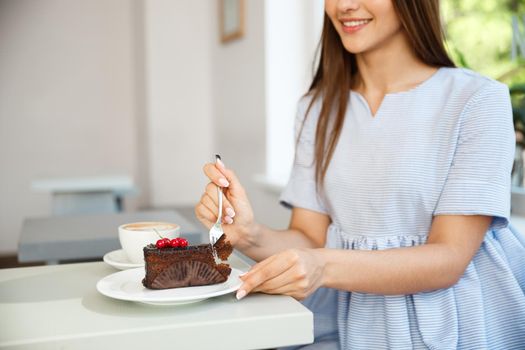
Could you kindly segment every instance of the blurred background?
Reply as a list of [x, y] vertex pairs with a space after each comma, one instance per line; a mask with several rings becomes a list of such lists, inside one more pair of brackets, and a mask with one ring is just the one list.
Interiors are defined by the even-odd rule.
[[[16, 256], [23, 223], [28, 218], [85, 213], [175, 209], [190, 218], [207, 182], [201, 168], [219, 152], [228, 167], [235, 170], [248, 191], [258, 219], [275, 228], [286, 227], [290, 213], [278, 205], [279, 192], [287, 180], [293, 157], [293, 124], [296, 103], [309, 85], [323, 16], [323, 0], [248, 0], [242, 1], [122, 0], [0, 0], [0, 256]], [[442, 6], [449, 50], [456, 63], [506, 83], [512, 91], [516, 130], [521, 133], [525, 124], [525, 0], [443, 0]], [[523, 160], [517, 159], [512, 183], [518, 188], [523, 186]], [[522, 155], [523, 141], [518, 138], [518, 156]]]

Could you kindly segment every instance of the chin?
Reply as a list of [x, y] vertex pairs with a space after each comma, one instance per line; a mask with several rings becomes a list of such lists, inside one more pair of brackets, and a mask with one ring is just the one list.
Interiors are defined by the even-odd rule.
[[355, 43], [347, 44], [343, 43], [343, 45], [348, 52], [355, 55], [358, 54], [364, 53], [368, 49], [366, 46], [357, 44]]

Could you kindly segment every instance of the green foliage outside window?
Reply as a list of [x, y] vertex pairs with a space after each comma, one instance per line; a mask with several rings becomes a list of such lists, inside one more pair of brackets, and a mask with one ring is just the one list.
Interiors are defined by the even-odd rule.
[[[519, 28], [521, 35], [525, 39], [525, 0], [441, 0], [441, 4], [447, 39], [447, 49], [457, 65], [469, 68], [507, 84], [511, 92], [513, 107], [515, 127], [517, 132], [525, 134], [525, 59], [518, 50], [518, 56], [515, 60], [511, 58], [513, 32], [512, 17], [516, 15], [520, 23]], [[525, 140], [521, 140], [520, 145], [525, 147]]]

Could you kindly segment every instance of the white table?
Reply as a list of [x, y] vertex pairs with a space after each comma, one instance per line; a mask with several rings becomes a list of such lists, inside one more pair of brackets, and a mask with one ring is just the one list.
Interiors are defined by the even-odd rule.
[[[57, 349], [115, 349], [136, 350], [153, 349], [157, 350], [170, 349], [260, 349], [313, 342], [313, 314], [292, 297], [259, 294], [250, 295], [238, 302], [232, 294], [184, 306], [151, 306], [108, 298], [98, 293], [95, 286], [99, 279], [117, 271], [101, 262], [7, 269], [0, 270], [0, 349], [36, 349], [40, 350]], [[230, 263], [237, 268], [246, 269], [248, 265], [233, 255]]]
[[42, 179], [33, 181], [32, 186], [33, 190], [51, 193], [52, 197], [52, 210], [54, 215], [63, 215], [87, 213], [120, 212], [123, 210], [123, 196], [135, 194], [139, 191], [135, 186], [131, 177], [127, 176], [97, 176], [95, 177], [61, 178], [51, 179]]
[[120, 244], [118, 240], [118, 226], [127, 223], [145, 221], [159, 221], [175, 223], [181, 225], [181, 234], [193, 244], [203, 242], [203, 229], [192, 224], [184, 216], [173, 210], [149, 211], [136, 212], [59, 216], [39, 218], [28, 218], [24, 220], [19, 240], [18, 253], [18, 261], [23, 262], [39, 262], [46, 261], [49, 265], [63, 260], [100, 258], [106, 253], [116, 249], [120, 249]]

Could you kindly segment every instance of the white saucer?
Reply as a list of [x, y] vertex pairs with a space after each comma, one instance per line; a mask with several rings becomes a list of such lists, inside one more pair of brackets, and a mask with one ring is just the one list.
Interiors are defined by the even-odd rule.
[[242, 272], [232, 267], [231, 274], [226, 282], [212, 285], [158, 290], [154, 290], [145, 288], [142, 283], [145, 273], [144, 268], [136, 268], [118, 272], [105, 277], [98, 281], [96, 288], [102, 294], [111, 298], [155, 305], [178, 305], [198, 302], [213, 297], [231, 293], [239, 289], [242, 282], [239, 277]]
[[118, 249], [105, 254], [103, 257], [103, 261], [111, 266], [116, 268], [120, 270], [124, 270], [133, 268], [142, 267], [144, 266], [144, 263], [138, 263], [140, 264], [130, 262], [122, 249]]

